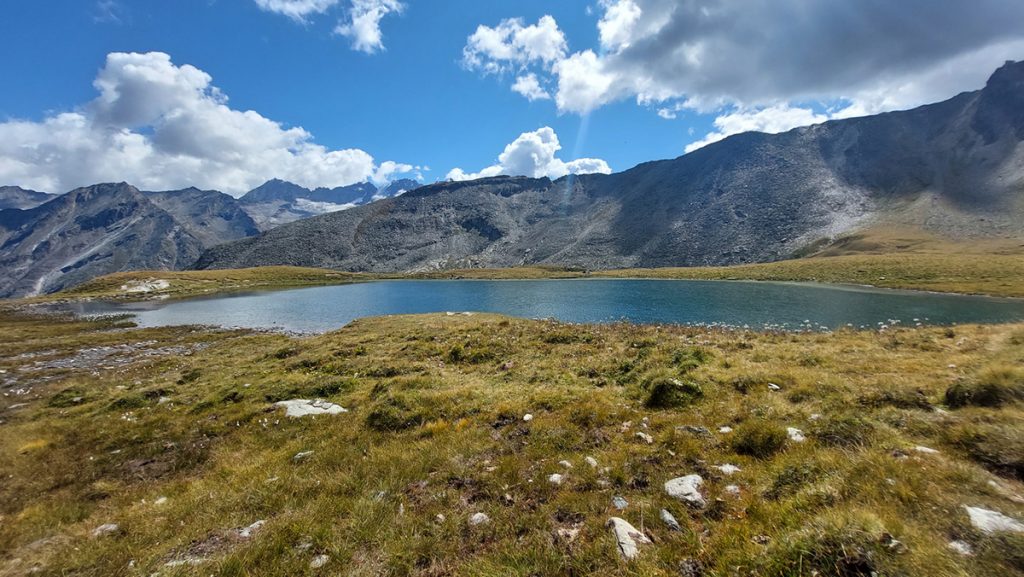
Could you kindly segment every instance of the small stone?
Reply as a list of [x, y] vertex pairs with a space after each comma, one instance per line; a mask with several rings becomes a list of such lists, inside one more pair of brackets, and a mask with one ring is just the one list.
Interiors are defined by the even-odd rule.
[[292, 418], [298, 418], [307, 416], [324, 415], [335, 415], [347, 412], [347, 410], [340, 406], [320, 399], [314, 400], [298, 399], [276, 402], [275, 406], [286, 408], [286, 416]]
[[596, 459], [590, 456], [589, 456], [585, 458], [585, 462], [592, 468], [596, 469], [598, 467], [598, 463]]
[[625, 510], [628, 506], [628, 501], [624, 498], [620, 496], [613, 496], [612, 503], [615, 508], [619, 510]]
[[569, 469], [573, 468], [573, 467], [572, 463], [566, 460], [563, 460], [558, 463], [564, 468]]
[[799, 429], [792, 427], [787, 427], [787, 434], [790, 440], [797, 443], [801, 443], [807, 440], [803, 432]]
[[307, 459], [314, 454], [314, 451], [303, 451], [296, 454], [292, 457], [293, 462], [299, 462], [303, 461]]
[[886, 532], [881, 535], [879, 541], [880, 543], [894, 553], [901, 554], [907, 551], [906, 545], [893, 537], [890, 533]]
[[968, 543], [964, 541], [960, 540], [955, 540], [948, 543], [947, 547], [953, 551], [961, 555], [968, 556], [972, 556], [974, 552], [972, 546]]
[[522, 418], [523, 421], [526, 422], [532, 421], [534, 417], [532, 414], [525, 414]]
[[642, 441], [647, 444], [653, 444], [654, 438], [650, 435], [646, 433], [641, 432], [637, 432], [636, 437]]
[[752, 542], [756, 544], [762, 545], [766, 545], [771, 542], [771, 538], [766, 535], [757, 535], [752, 538]]
[[730, 433], [734, 430], [730, 427], [728, 426], [723, 426], [719, 428], [719, 433], [726, 434]]
[[632, 421], [622, 422], [621, 428], [620, 428], [622, 432], [627, 432], [632, 426]]
[[769, 390], [774, 392], [782, 390], [780, 386], [774, 383], [768, 383], [768, 388]]
[[726, 464], [713, 467], [718, 470], [725, 475], [731, 475], [742, 470], [737, 466], [729, 464]]
[[264, 525], [266, 524], [266, 520], [258, 520], [249, 526], [238, 530], [238, 535], [240, 538], [247, 539], [252, 537], [256, 533], [261, 530]]
[[680, 565], [680, 577], [703, 577], [704, 573], [702, 564], [697, 560], [688, 558], [683, 560]]
[[675, 531], [681, 531], [682, 529], [678, 522], [670, 512], [666, 509], [661, 509], [660, 514], [660, 518], [666, 525], [670, 530]]
[[809, 420], [814, 421], [816, 421], [820, 419], [821, 417], [821, 415], [816, 413], [809, 415]]
[[611, 517], [605, 525], [611, 528], [615, 537], [620, 555], [627, 561], [636, 558], [639, 554], [639, 546], [652, 543], [649, 538], [625, 520], [617, 517]]
[[93, 538], [98, 538], [107, 536], [115, 534], [121, 531], [119, 525], [111, 523], [107, 523], [99, 526], [94, 529], [91, 534]]
[[550, 484], [557, 485], [561, 485], [564, 479], [563, 475], [556, 473], [549, 475], [548, 480]]
[[989, 534], [999, 532], [1015, 532], [1024, 533], [1024, 524], [1012, 518], [995, 511], [965, 505], [964, 507], [969, 515], [970, 521], [973, 526], [983, 532]]
[[325, 566], [329, 563], [330, 559], [328, 555], [321, 554], [314, 557], [311, 561], [309, 565], [310, 569], [319, 569]]
[[706, 505], [706, 501], [699, 489], [703, 482], [702, 476], [695, 474], [685, 476], [669, 480], [664, 485], [664, 489], [669, 496], [683, 501], [697, 508], [704, 508]]
[[724, 491], [729, 494], [737, 497], [741, 495], [741, 488], [737, 485], [729, 485], [724, 487]]
[[922, 446], [917, 446], [913, 449], [917, 452], [925, 454], [930, 454], [934, 455], [936, 454], [940, 454], [940, 451], [928, 447]]
[[446, 520], [446, 516], [440, 513], [435, 516], [435, 522], [438, 524], [443, 524]]
[[710, 436], [711, 432], [706, 427], [700, 426], [685, 425], [676, 427], [677, 431], [685, 432], [699, 436]]
[[154, 505], [159, 506], [163, 505], [167, 503], [168, 499], [167, 497], [161, 496], [154, 501]]
[[473, 526], [477, 526], [487, 524], [490, 522], [489, 516], [482, 512], [479, 512], [472, 515], [469, 519], [469, 524]]

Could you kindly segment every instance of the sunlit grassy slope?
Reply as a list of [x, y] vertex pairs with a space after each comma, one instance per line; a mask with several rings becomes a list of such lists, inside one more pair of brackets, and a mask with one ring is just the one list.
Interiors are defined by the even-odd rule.
[[[769, 263], [733, 266], [590, 271], [552, 266], [533, 266], [508, 269], [471, 269], [431, 271], [403, 274], [353, 273], [320, 269], [281, 266], [248, 269], [174, 272], [146, 271], [119, 273], [99, 278], [63, 292], [34, 299], [38, 301], [84, 298], [112, 298], [147, 299], [160, 296], [178, 298], [222, 292], [335, 284], [389, 278], [444, 279], [526, 279], [591, 277], [598, 278], [658, 278], [785, 281], [849, 283], [891, 288], [981, 294], [1009, 297], [1024, 297], [1024, 241], [1005, 239], [952, 242], [906, 227], [900, 228], [875, 228], [845, 237], [831, 243], [808, 248], [802, 258]], [[142, 291], [138, 287], [155, 282], [161, 283]]]
[[[360, 320], [335, 333], [310, 338], [181, 328], [130, 330], [119, 320], [87, 321], [0, 314], [0, 552], [0, 575], [424, 575], [765, 575], [1010, 576], [1024, 573], [1024, 535], [981, 533], [970, 525], [963, 505], [980, 506], [1024, 519], [1024, 326], [969, 326], [823, 334], [781, 334], [620, 325], [573, 326], [484, 315], [434, 315]], [[633, 562], [622, 561], [606, 523], [612, 515], [626, 519], [653, 539]], [[291, 398], [324, 398], [350, 410], [342, 415], [288, 419], [272, 403]], [[664, 481], [694, 472], [703, 476], [707, 508], [694, 509], [665, 495]], [[673, 532], [658, 519], [661, 508], [672, 512], [683, 530]], [[975, 556], [966, 557], [947, 547], [954, 539], [970, 545]], [[789, 440], [788, 426], [802, 430], [805, 442]], [[489, 523], [469, 525], [475, 513], [486, 513]], [[742, 469], [729, 476], [717, 467], [726, 463]], [[265, 520], [246, 537], [237, 530]], [[629, 502], [622, 511], [613, 506], [614, 496]], [[548, 481], [554, 472], [565, 476], [560, 486]]]

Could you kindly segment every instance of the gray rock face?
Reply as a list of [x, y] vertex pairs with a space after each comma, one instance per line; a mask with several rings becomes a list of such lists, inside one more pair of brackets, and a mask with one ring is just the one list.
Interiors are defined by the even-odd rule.
[[24, 189], [16, 186], [0, 186], [0, 210], [9, 209], [16, 209], [23, 210], [33, 208], [51, 200], [57, 196], [51, 194]]
[[178, 223], [201, 242], [207, 248], [231, 241], [256, 235], [261, 231], [255, 221], [245, 212], [237, 199], [218, 191], [203, 191], [193, 188], [183, 190], [162, 192], [144, 192], [145, 196], [160, 208], [172, 215]]
[[1024, 74], [1024, 63], [1001, 67], [982, 91], [962, 94], [948, 101], [908, 111], [828, 122], [775, 135], [749, 133], [737, 135], [676, 159], [646, 163], [618, 174], [567, 177], [557, 180], [503, 177], [424, 186], [398, 197], [287, 225], [256, 237], [212, 249], [198, 262], [201, 269], [286, 264], [381, 272], [548, 264], [589, 268], [713, 265], [771, 261], [815, 250], [841, 235], [870, 225], [891, 224], [920, 227], [954, 237], [1024, 236]]
[[[34, 208], [0, 210], [0, 270], [6, 278], [0, 278], [0, 297], [29, 295], [56, 291], [110, 272], [147, 269], [160, 270], [184, 269], [192, 265], [205, 248], [260, 233], [256, 223], [244, 212], [236, 199], [216, 191], [203, 191], [193, 188], [178, 191], [141, 192], [125, 183], [97, 185], [76, 190], [61, 196], [43, 195], [48, 201]], [[4, 187], [1, 191], [8, 191], [16, 187]]]
[[162, 270], [186, 268], [201, 254], [204, 245], [169, 214], [151, 202], [133, 186], [122, 183], [97, 185], [72, 191], [33, 209], [0, 211], [0, 292], [0, 297], [39, 294], [53, 292], [101, 275], [128, 270]]

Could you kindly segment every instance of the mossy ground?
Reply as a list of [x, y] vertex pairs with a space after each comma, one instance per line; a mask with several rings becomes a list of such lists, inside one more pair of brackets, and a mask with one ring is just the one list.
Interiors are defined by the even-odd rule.
[[[986, 536], [971, 528], [962, 505], [982, 506], [1024, 519], [1024, 409], [1015, 397], [998, 406], [938, 410], [949, 387], [1024, 366], [1024, 326], [1012, 325], [811, 334], [767, 333], [624, 325], [576, 326], [486, 315], [367, 318], [334, 333], [301, 339], [275, 334], [184, 328], [134, 330], [120, 320], [89, 321], [0, 313], [0, 421], [0, 575], [298, 575], [679, 575], [683, 564], [715, 576], [879, 575], [896, 576], [1021, 575], [1024, 544], [1018, 535]], [[738, 454], [732, 433], [718, 433], [722, 425], [742, 430], [800, 428], [808, 439], [756, 455]], [[654, 541], [630, 564], [621, 560], [605, 523], [614, 514], [649, 532]], [[698, 512], [664, 495], [664, 481], [693, 472], [703, 474], [709, 507]], [[339, 416], [286, 419], [273, 401], [320, 397], [350, 409]], [[650, 387], [669, 375], [702, 391], [666, 408], [649, 408]], [[670, 532], [657, 517], [660, 508], [669, 508], [684, 530]], [[947, 548], [952, 539], [969, 542], [977, 554], [967, 558]], [[248, 540], [231, 531], [259, 520], [267, 523]], [[94, 538], [90, 533], [104, 523], [117, 523], [120, 531]], [[743, 469], [728, 477], [714, 467], [728, 462]], [[468, 518], [486, 512], [492, 522], [470, 527]], [[309, 564], [322, 553], [331, 559], [319, 570]], [[630, 502], [623, 512], [612, 507], [613, 495]], [[555, 471], [566, 476], [561, 486], [546, 480]], [[919, 445], [939, 450], [939, 455], [916, 452]], [[557, 532], [580, 529], [572, 541]]]

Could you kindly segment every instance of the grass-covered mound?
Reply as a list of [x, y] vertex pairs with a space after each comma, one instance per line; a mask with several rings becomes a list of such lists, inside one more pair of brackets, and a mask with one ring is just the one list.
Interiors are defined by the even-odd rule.
[[[881, 575], [892, 576], [1021, 575], [1022, 536], [1011, 532], [986, 533], [971, 525], [965, 504], [1022, 519], [1024, 411], [1020, 402], [946, 404], [950, 387], [980, 385], [1024, 363], [1024, 327], [1006, 325], [796, 335], [631, 326], [572, 326], [483, 315], [402, 317], [361, 320], [338, 332], [311, 338], [177, 328], [137, 331], [116, 320], [87, 322], [4, 314], [0, 324], [0, 575], [486, 575]], [[289, 419], [275, 402], [319, 398], [347, 409], [346, 413]], [[618, 516], [648, 537], [628, 562], [606, 522]], [[668, 496], [665, 482], [699, 474], [701, 506]], [[662, 509], [678, 522], [678, 531], [663, 521]]]

